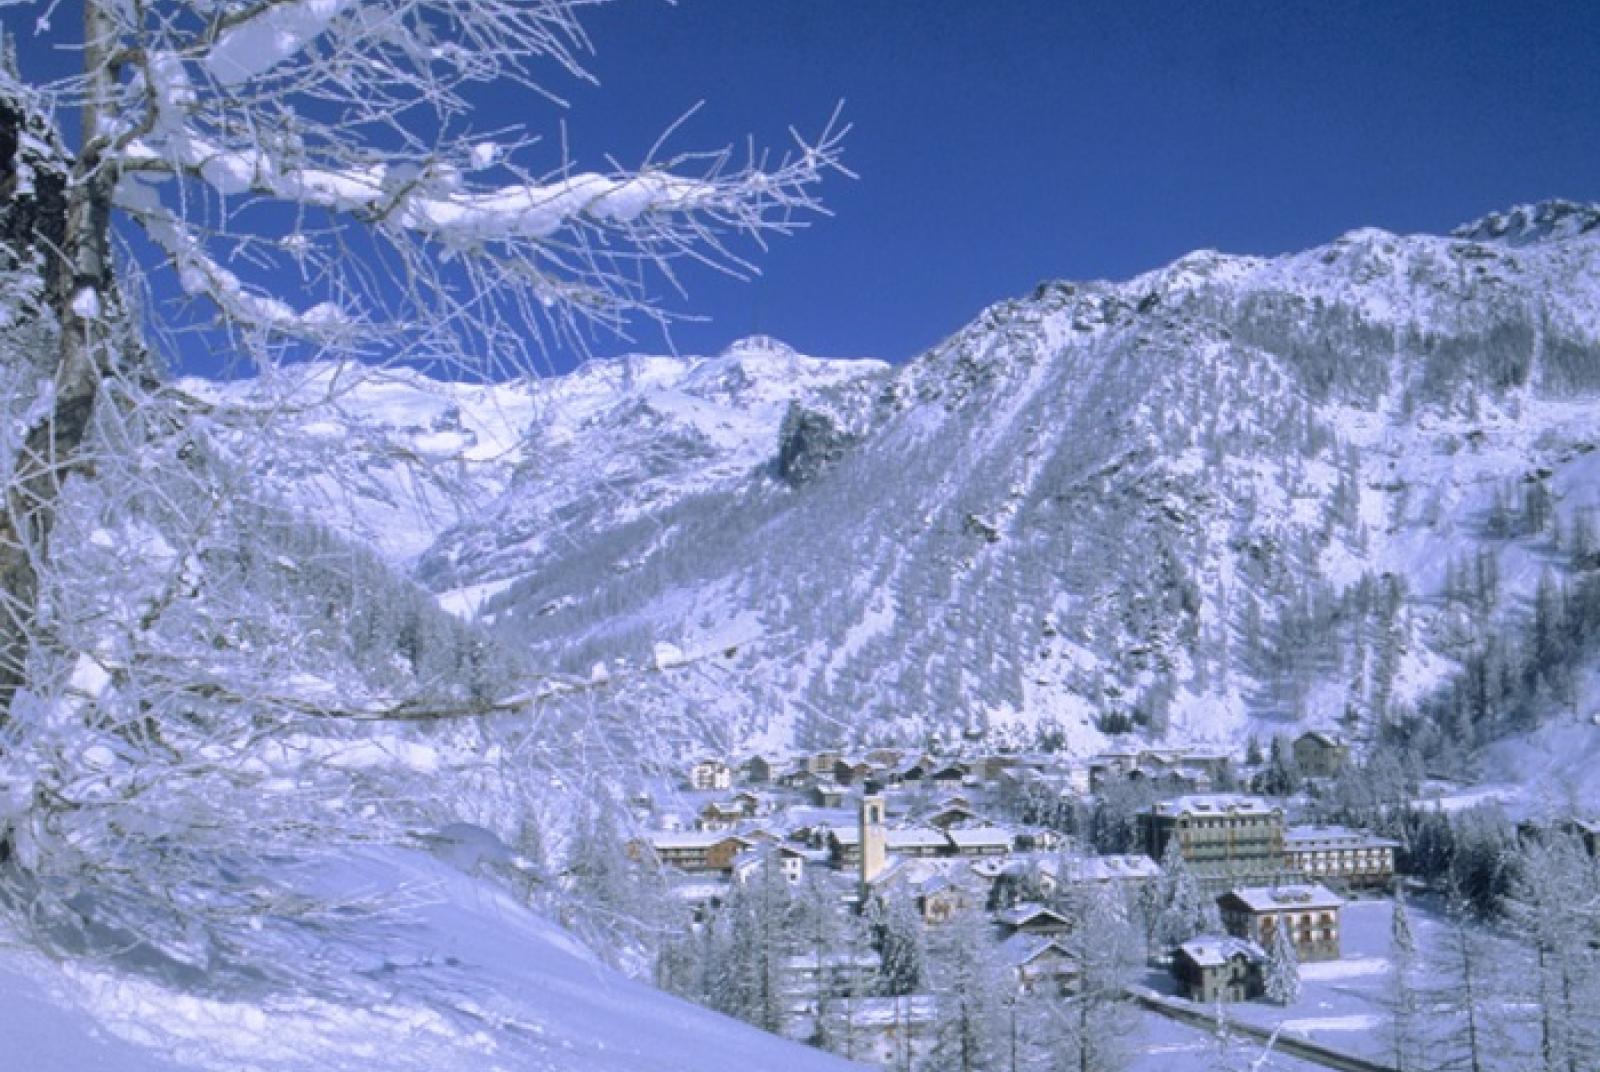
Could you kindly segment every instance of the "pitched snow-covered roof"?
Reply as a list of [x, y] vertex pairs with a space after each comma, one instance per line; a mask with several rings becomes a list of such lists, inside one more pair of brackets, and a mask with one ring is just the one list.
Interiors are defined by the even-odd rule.
[[1049, 936], [1019, 932], [1010, 936], [1000, 943], [998, 947], [1002, 961], [1013, 969], [1023, 967], [1052, 951], [1063, 957], [1071, 959], [1071, 954], [1058, 940]]
[[1208, 936], [1198, 937], [1182, 944], [1179, 948], [1179, 952], [1198, 965], [1204, 967], [1219, 967], [1235, 957], [1243, 957], [1253, 962], [1264, 963], [1268, 956], [1257, 942], [1232, 936]]
[[930, 827], [906, 827], [886, 831], [886, 843], [889, 851], [932, 848], [944, 848], [949, 846], [950, 840], [945, 831]]
[[1211, 793], [1207, 794], [1191, 794], [1157, 803], [1151, 809], [1157, 816], [1258, 815], [1281, 813], [1281, 808], [1262, 798], [1240, 794], [1226, 793]]
[[1070, 920], [1054, 910], [1036, 903], [1025, 902], [1004, 910], [996, 914], [996, 920], [1009, 927], [1020, 928], [1033, 921], [1046, 918], [1064, 925], [1070, 925]]
[[657, 850], [678, 850], [705, 849], [731, 839], [747, 845], [754, 844], [750, 838], [725, 831], [691, 831], [689, 832], [660, 832], [651, 834], [648, 839], [650, 844]]
[[1324, 826], [1307, 825], [1290, 827], [1285, 832], [1285, 847], [1309, 847], [1316, 844], [1327, 844], [1331, 847], [1350, 848], [1366, 848], [1399, 847], [1399, 842], [1374, 835], [1367, 832], [1340, 826]]
[[1158, 878], [1161, 873], [1160, 865], [1145, 854], [1115, 854], [1113, 855], [1072, 857], [1062, 860], [1041, 860], [1041, 869], [1060, 878], [1063, 863], [1066, 869], [1065, 880], [1074, 883], [1134, 881]]
[[954, 828], [946, 832], [949, 842], [959, 849], [987, 847], [1000, 847], [1009, 849], [1013, 842], [1013, 835], [1008, 829], [1001, 827]]
[[1256, 913], [1291, 911], [1321, 908], [1341, 908], [1345, 902], [1321, 884], [1296, 884], [1288, 885], [1234, 888], [1222, 896], [1235, 898]]
[[1338, 738], [1322, 731], [1310, 730], [1297, 737], [1295, 742], [1310, 740], [1331, 748], [1342, 747], [1342, 741]]

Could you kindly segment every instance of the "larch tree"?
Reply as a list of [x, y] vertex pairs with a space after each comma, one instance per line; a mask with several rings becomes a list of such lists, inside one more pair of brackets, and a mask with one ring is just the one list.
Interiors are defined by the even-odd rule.
[[1526, 1005], [1536, 1010], [1539, 1051], [1538, 1067], [1544, 1072], [1573, 1072], [1600, 1062], [1600, 1037], [1590, 1012], [1600, 994], [1600, 956], [1596, 955], [1594, 941], [1600, 927], [1600, 875], [1583, 845], [1577, 839], [1552, 832], [1524, 847], [1517, 880], [1506, 908], [1512, 928], [1521, 939], [1529, 964]]
[[[12, 67], [0, 72], [0, 294], [14, 313], [0, 327], [0, 780], [13, 788], [0, 802], [0, 903], [78, 934], [114, 919], [185, 963], [260, 943], [252, 924], [312, 917], [256, 866], [307, 848], [396, 837], [427, 812], [427, 803], [321, 763], [273, 782], [262, 766], [277, 741], [325, 725], [413, 717], [418, 707], [372, 658], [356, 672], [332, 659], [352, 611], [327, 595], [329, 578], [359, 554], [333, 545], [312, 565], [290, 552], [294, 525], [271, 511], [241, 440], [268, 437], [306, 382], [292, 373], [306, 358], [337, 371], [320, 390], [323, 401], [377, 369], [405, 364], [486, 378], [539, 367], [549, 346], [660, 314], [655, 297], [691, 262], [744, 272], [739, 244], [804, 226], [823, 175], [838, 166], [840, 129], [831, 126], [786, 154], [667, 153], [659, 143], [636, 166], [581, 170], [562, 148], [481, 112], [485, 88], [556, 100], [547, 77], [584, 79], [589, 42], [577, 18], [589, 0], [83, 0], [78, 72], [31, 86]], [[261, 382], [262, 391], [230, 412], [182, 390], [163, 373], [186, 332]], [[510, 709], [516, 689], [473, 688], [457, 705], [464, 714]], [[408, 629], [418, 656], [447, 626]], [[272, 607], [251, 586], [265, 576], [275, 585]], [[167, 919], [167, 938], [152, 937], [151, 913]], [[196, 886], [233, 875], [227, 894]], [[484, 653], [463, 640], [461, 657], [480, 662]]]
[[[534, 136], [514, 128], [481, 134], [474, 93], [490, 83], [548, 97], [541, 72], [551, 68], [581, 79], [588, 43], [576, 15], [588, 0], [158, 0], [136, 3], [85, 0], [80, 73], [43, 86], [5, 85], [20, 112], [78, 115], [78, 145], [51, 142], [65, 175], [31, 192], [48, 216], [49, 242], [40, 242], [41, 300], [58, 327], [48, 391], [13, 444], [0, 537], [0, 568], [14, 637], [32, 636], [37, 585], [63, 477], [77, 469], [95, 410], [113, 384], [142, 381], [154, 371], [126, 321], [130, 293], [143, 290], [133, 266], [168, 271], [192, 307], [213, 318], [239, 361], [263, 370], [298, 352], [375, 364], [404, 361], [487, 374], [532, 366], [553, 333], [571, 338], [585, 321], [621, 328], [629, 314], [653, 311], [645, 268], [659, 269], [669, 281], [682, 258], [742, 266], [727, 238], [790, 230], [815, 203], [811, 190], [837, 159], [837, 131], [781, 160], [735, 163], [728, 151], [649, 158], [633, 170], [580, 171], [564, 160], [530, 171]], [[3, 652], [0, 710], [20, 686], [26, 650], [18, 642]], [[124, 240], [139, 233], [155, 254]], [[170, 318], [145, 324], [158, 330], [180, 323]]]
[[1468, 906], [1458, 899], [1452, 903], [1450, 915], [1426, 967], [1426, 982], [1420, 989], [1434, 1029], [1428, 1041], [1425, 1068], [1430, 1072], [1490, 1072], [1500, 1064], [1497, 1057], [1510, 1051], [1504, 1029], [1506, 980], [1495, 976], [1496, 955], [1484, 933], [1470, 917]]
[[1404, 892], [1397, 890], [1391, 920], [1390, 949], [1391, 974], [1386, 1002], [1389, 1014], [1390, 1053], [1396, 1072], [1414, 1072], [1422, 1066], [1424, 1010], [1413, 978], [1417, 963], [1417, 948]]
[[975, 1072], [1000, 1066], [1004, 1009], [1001, 1002], [1003, 990], [1016, 985], [1000, 963], [985, 915], [976, 910], [967, 910], [958, 915], [942, 933], [932, 975], [939, 1014], [937, 1035], [930, 1058], [923, 1067], [929, 1072]]
[[1075, 889], [1069, 910], [1074, 927], [1061, 941], [1076, 967], [1076, 980], [1068, 993], [1052, 1005], [1047, 1029], [1055, 1067], [1080, 1072], [1117, 1072], [1129, 1064], [1125, 1038], [1132, 1020], [1127, 990], [1139, 961], [1139, 936], [1117, 900], [1107, 892], [1091, 888]]

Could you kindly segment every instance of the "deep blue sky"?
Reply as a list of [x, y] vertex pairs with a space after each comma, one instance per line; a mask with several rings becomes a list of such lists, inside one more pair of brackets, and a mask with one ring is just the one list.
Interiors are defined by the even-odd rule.
[[[541, 101], [492, 91], [485, 128], [516, 120], [551, 133], [564, 115], [579, 166], [638, 161], [665, 128], [699, 100], [707, 103], [671, 146], [691, 150], [744, 140], [782, 147], [790, 124], [816, 132], [842, 98], [852, 125], [846, 160], [860, 180], [836, 179], [824, 191], [834, 215], [761, 256], [762, 278], [745, 284], [690, 269], [686, 302], [668, 295], [671, 308], [711, 315], [711, 324], [679, 324], [672, 337], [682, 352], [711, 352], [759, 328], [816, 355], [906, 359], [941, 340], [994, 300], [1025, 293], [1043, 278], [1124, 278], [1201, 247], [1262, 254], [1309, 247], [1359, 225], [1435, 233], [1495, 209], [1548, 197], [1600, 200], [1600, 0], [1438, 0], [1174, 2], [1061, 0], [622, 0], [587, 12], [597, 88], [552, 73], [548, 83], [572, 102], [564, 113]], [[34, 76], [71, 61], [23, 34], [23, 73]], [[636, 342], [596, 338], [595, 353], [663, 349], [660, 333], [643, 324]], [[39, 9], [8, 8], [2, 21], [21, 30]], [[62, 9], [57, 32], [75, 30], [77, 12]]]
[[573, 92], [570, 121], [580, 153], [604, 143], [624, 159], [636, 158], [666, 124], [699, 99], [708, 103], [678, 142], [686, 147], [753, 134], [777, 143], [789, 122], [814, 130], [842, 97], [854, 129], [846, 155], [859, 180], [834, 182], [826, 195], [835, 216], [771, 249], [761, 281], [741, 286], [693, 276], [689, 306], [715, 316], [714, 324], [676, 329], [680, 349], [711, 350], [758, 325], [809, 353], [909, 358], [955, 330], [991, 301], [1025, 292], [1045, 278], [1127, 277], [1200, 247], [1264, 254], [1304, 248], [1363, 224], [1404, 231], [1441, 231], [1500, 207], [1548, 197], [1600, 200], [1600, 1], [1176, 3], [1051, 0], [680, 0], [677, 6], [634, 0], [601, 9], [589, 18], [601, 88]]

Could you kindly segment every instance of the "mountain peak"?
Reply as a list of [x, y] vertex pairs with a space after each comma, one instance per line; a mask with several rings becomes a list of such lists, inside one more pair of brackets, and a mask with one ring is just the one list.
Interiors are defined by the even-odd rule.
[[733, 341], [725, 348], [721, 356], [726, 357], [735, 357], [760, 354], [789, 359], [797, 358], [799, 354], [792, 346], [772, 336], [764, 334], [753, 334]]

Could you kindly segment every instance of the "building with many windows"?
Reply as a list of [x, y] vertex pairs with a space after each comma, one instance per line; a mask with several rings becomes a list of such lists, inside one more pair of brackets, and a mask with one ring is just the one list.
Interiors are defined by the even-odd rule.
[[1270, 879], [1285, 871], [1284, 845], [1285, 823], [1283, 809], [1261, 798], [1236, 794], [1195, 794], [1157, 803], [1141, 816], [1147, 854], [1157, 860], [1162, 859], [1170, 839], [1177, 837], [1181, 854], [1196, 876], [1204, 881]]
[[1298, 826], [1287, 829], [1285, 836], [1285, 857], [1289, 868], [1309, 880], [1356, 888], [1383, 888], [1391, 882], [1395, 871], [1395, 853], [1399, 846], [1398, 842], [1338, 826]]
[[1224, 926], [1229, 934], [1255, 942], [1263, 948], [1270, 948], [1272, 935], [1278, 927], [1286, 927], [1293, 939], [1299, 960], [1303, 962], [1339, 959], [1340, 955], [1340, 916], [1344, 901], [1323, 886], [1314, 884], [1236, 888], [1220, 896], [1217, 901]]

